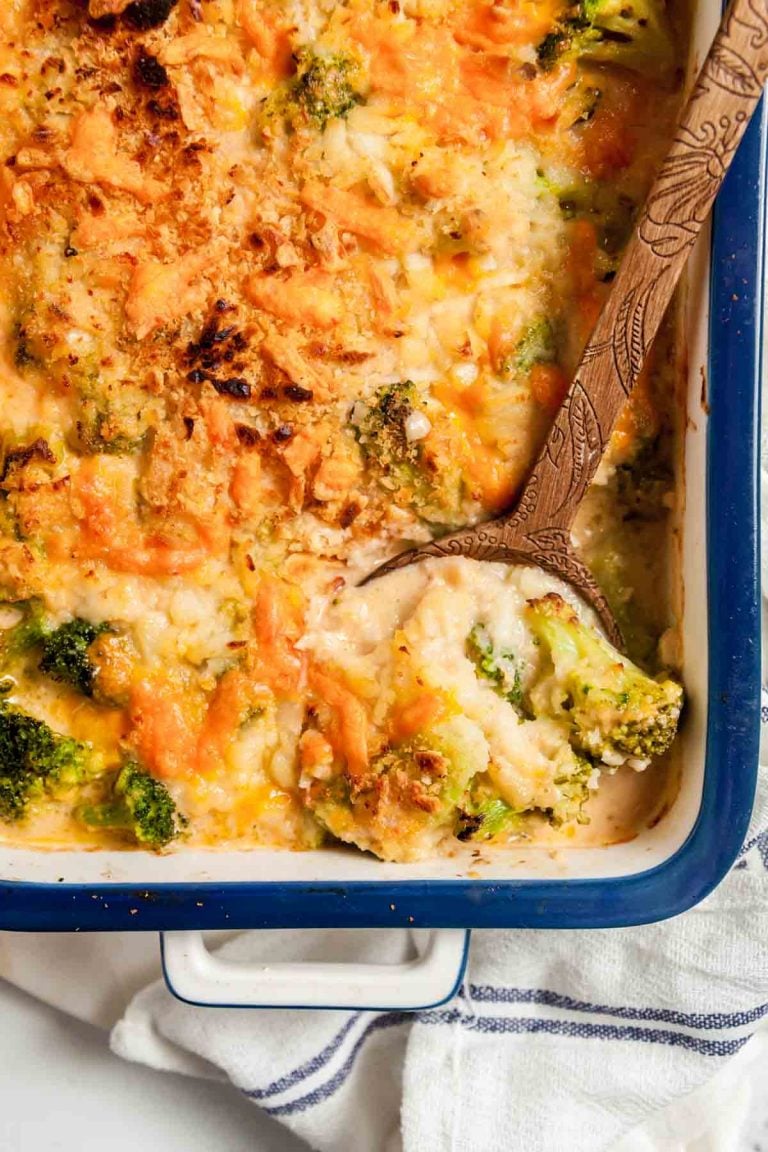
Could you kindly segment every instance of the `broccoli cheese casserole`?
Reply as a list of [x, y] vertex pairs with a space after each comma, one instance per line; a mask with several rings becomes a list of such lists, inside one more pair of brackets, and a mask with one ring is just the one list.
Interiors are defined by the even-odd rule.
[[667, 762], [683, 694], [664, 669], [676, 666], [674, 565], [677, 353], [672, 319], [625, 411], [575, 527], [575, 541], [616, 611], [632, 662], [609, 647], [569, 590], [541, 572], [462, 560], [432, 561], [359, 589], [358, 580], [394, 552], [511, 507], [568, 386], [676, 119], [686, 36], [684, 4], [658, 0], [11, 0], [0, 5], [0, 674], [0, 836], [33, 846], [275, 846], [301, 850], [339, 839], [393, 861], [455, 851], [460, 843], [608, 842], [662, 810], [674, 775]]

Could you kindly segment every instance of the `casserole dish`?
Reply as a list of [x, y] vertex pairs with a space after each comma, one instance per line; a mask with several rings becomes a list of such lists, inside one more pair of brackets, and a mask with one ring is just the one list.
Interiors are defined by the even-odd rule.
[[[224, 855], [194, 853], [153, 859], [105, 852], [35, 852], [9, 847], [0, 853], [2, 927], [26, 929], [182, 929], [284, 926], [382, 927], [386, 926], [605, 927], [657, 920], [684, 910], [706, 894], [730, 866], [742, 841], [752, 801], [757, 751], [758, 633], [756, 438], [762, 266], [763, 130], [754, 123], [729, 177], [716, 213], [711, 252], [700, 246], [693, 263], [686, 306], [689, 361], [686, 446], [687, 500], [683, 526], [684, 672], [690, 704], [680, 746], [683, 767], [681, 792], [668, 815], [629, 843], [579, 851], [505, 850], [473, 863], [471, 875], [455, 875], [455, 861], [392, 866], [337, 850], [290, 855], [266, 851]], [[465, 948], [462, 936], [434, 941], [426, 956], [430, 962]], [[705, 43], [717, 15], [714, 5], [701, 8], [697, 37]], [[738, 463], [739, 474], [720, 481], [732, 461]], [[706, 547], [707, 567], [699, 560]]]

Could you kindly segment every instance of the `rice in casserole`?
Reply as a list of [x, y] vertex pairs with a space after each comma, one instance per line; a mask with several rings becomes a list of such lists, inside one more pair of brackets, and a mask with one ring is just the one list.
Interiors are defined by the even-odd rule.
[[[407, 545], [497, 513], [514, 502], [608, 291], [631, 223], [674, 122], [680, 82], [673, 63], [684, 15], [675, 5], [646, 4], [661, 20], [649, 59], [590, 57], [564, 43], [585, 13], [557, 0], [347, 0], [13, 0], [0, 8], [0, 129], [1, 179], [0, 406], [3, 440], [0, 554], [6, 704], [91, 747], [93, 759], [78, 787], [36, 792], [19, 820], [7, 805], [3, 835], [30, 843], [121, 844], [121, 834], [83, 819], [84, 806], [101, 805], [126, 763], [163, 784], [179, 810], [178, 844], [313, 847], [339, 828], [311, 801], [312, 738], [317, 710], [332, 709], [336, 757], [374, 754], [385, 700], [380, 666], [334, 631], [332, 601], [384, 558]], [[673, 623], [667, 596], [675, 400], [674, 347], [669, 332], [625, 412], [576, 533], [621, 619], [633, 657], [655, 670], [665, 659], [657, 644]], [[468, 681], [464, 643], [474, 624], [457, 588], [448, 613], [434, 604], [435, 586], [405, 628], [430, 675], [463, 682], [456, 721], [470, 761], [482, 741], [488, 787], [525, 813], [513, 835], [541, 839], [555, 813], [571, 818], [523, 745], [498, 768], [498, 745], [518, 722], [489, 687]], [[80, 620], [85, 682], [45, 659], [52, 633]], [[449, 821], [412, 847], [363, 842], [388, 856], [452, 849], [456, 827]], [[472, 596], [501, 582], [514, 601], [537, 575], [491, 572], [471, 577]], [[509, 608], [508, 626], [521, 653], [531, 642]], [[358, 735], [344, 728], [348, 694]], [[18, 642], [32, 620], [39, 632]]]

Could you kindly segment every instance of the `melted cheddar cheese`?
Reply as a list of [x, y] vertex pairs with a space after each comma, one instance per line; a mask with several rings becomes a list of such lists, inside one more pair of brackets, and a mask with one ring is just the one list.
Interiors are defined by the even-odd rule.
[[[34, 605], [50, 632], [76, 618], [103, 629], [87, 651], [93, 674], [89, 693], [42, 670], [39, 647], [5, 655], [7, 701], [94, 748], [102, 766], [86, 790], [97, 801], [128, 759], [165, 784], [187, 822], [178, 844], [315, 847], [325, 834], [300, 785], [302, 765], [316, 771], [341, 748], [348, 764], [366, 764], [376, 726], [377, 686], [364, 669], [342, 675], [307, 642], [329, 600], [399, 548], [497, 513], [514, 502], [610, 286], [626, 235], [674, 124], [679, 77], [563, 55], [543, 66], [541, 46], [578, 6], [554, 0], [10, 0], [0, 6], [0, 589], [7, 637]], [[614, 598], [649, 662], [669, 621], [665, 598], [634, 587], [626, 568], [637, 555], [662, 554], [669, 529], [663, 502], [628, 528], [615, 498], [620, 474], [642, 446], [669, 437], [673, 406], [670, 341], [628, 407], [580, 531], [586, 556], [617, 582]], [[3, 837], [34, 843], [130, 843], [79, 822], [81, 795], [36, 798], [22, 820], [0, 822]], [[438, 705], [428, 701], [398, 721], [410, 736]], [[670, 5], [670, 33], [681, 43], [681, 14]]]

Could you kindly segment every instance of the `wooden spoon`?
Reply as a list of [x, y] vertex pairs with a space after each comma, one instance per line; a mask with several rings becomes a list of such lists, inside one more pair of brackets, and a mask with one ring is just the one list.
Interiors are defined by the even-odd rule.
[[612, 290], [587, 345], [574, 378], [515, 507], [502, 516], [401, 553], [377, 568], [363, 583], [428, 557], [464, 556], [473, 559], [538, 565], [568, 582], [594, 607], [611, 641], [621, 647], [621, 632], [604, 596], [587, 567], [573, 550], [569, 529], [599, 465], [619, 413], [635, 385], [677, 283], [759, 99], [768, 70], [768, 0], [732, 0], [686, 106], [670, 150], [660, 170], [627, 247]]

